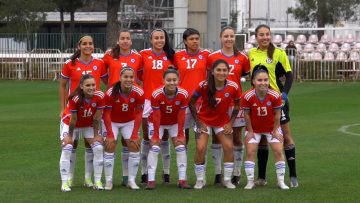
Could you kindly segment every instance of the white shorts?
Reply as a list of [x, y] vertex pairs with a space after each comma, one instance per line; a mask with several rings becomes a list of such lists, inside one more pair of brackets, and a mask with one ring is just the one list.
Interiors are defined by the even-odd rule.
[[186, 111], [185, 117], [184, 128], [187, 129], [188, 129], [194, 126], [195, 124], [195, 122], [189, 108], [187, 106]]
[[[245, 124], [244, 111], [241, 107], [238, 114], [236, 117], [232, 126], [235, 127], [243, 127], [247, 124]], [[228, 113], [228, 114], [231, 119], [231, 115], [234, 107], [232, 105], [230, 108], [229, 106]]]
[[[78, 140], [80, 138], [80, 134], [81, 134], [85, 137], [83, 138], [94, 138], [94, 132], [93, 127], [84, 127], [80, 128], [75, 128], [73, 134], [73, 141], [76, 140]], [[60, 140], [61, 140], [65, 139], [63, 138], [69, 135], [69, 125], [66, 124], [61, 121], [60, 124]]]
[[145, 98], [144, 105], [144, 106], [142, 118], [148, 118], [150, 115], [152, 111], [151, 102], [150, 100], [146, 99]]
[[[168, 130], [169, 135], [173, 138], [178, 136], [178, 124], [175, 124], [171, 125], [160, 125], [159, 132], [159, 137], [161, 140], [164, 134], [164, 131], [165, 129]], [[154, 133], [154, 128], [153, 123], [149, 122], [148, 125], [149, 135], [149, 139], [151, 139]]]
[[[212, 131], [213, 130], [215, 134], [217, 134], [225, 130], [224, 129], [223, 127], [207, 126], [206, 125], [207, 131], [208, 133], [206, 134], [211, 135]], [[194, 125], [194, 132], [197, 132], [197, 127], [198, 126]]]
[[[111, 122], [112, 130], [114, 135], [114, 139], [117, 140], [118, 138], [119, 131], [120, 129], [121, 136], [125, 139], [130, 139], [131, 136], [134, 128], [134, 121], [135, 120], [124, 123], [121, 123]], [[102, 124], [102, 135], [105, 139], [107, 134], [106, 128], [104, 124]]]
[[[272, 137], [273, 136], [269, 133], [254, 133], [254, 138], [250, 139], [248, 143], [254, 143], [259, 144], [261, 139], [262, 135], [266, 136], [266, 138], [269, 144], [270, 143], [277, 143], [281, 142], [277, 139]], [[281, 128], [278, 128], [278, 131], [282, 136], [283, 134], [281, 130]], [[247, 136], [248, 131], [245, 131], [245, 136]]]

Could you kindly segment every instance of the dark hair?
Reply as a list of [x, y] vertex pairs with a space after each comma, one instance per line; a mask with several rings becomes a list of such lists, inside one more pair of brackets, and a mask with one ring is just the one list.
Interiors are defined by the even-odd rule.
[[[114, 59], [118, 59], [120, 54], [120, 46], [118, 43], [112, 47], [111, 50], [111, 54]], [[130, 33], [130, 37], [131, 36], [131, 32], [129, 30], [123, 29], [119, 31], [119, 35], [124, 32], [126, 32]]]
[[[116, 99], [120, 93], [119, 93], [121, 89], [121, 80], [119, 80], [119, 81], [115, 83], [112, 87], [113, 87], [112, 93], [111, 97], [112, 95], [113, 99]], [[126, 66], [124, 68], [123, 66], [121, 70], [120, 71], [120, 78], [122, 74], [126, 71], [128, 71], [128, 70], [133, 72], [134, 74], [134, 69], [132, 67]]]
[[266, 75], [269, 75], [268, 68], [267, 70], [266, 66], [259, 64], [257, 65], [256, 65], [252, 71], [251, 78], [251, 82], [252, 86], [254, 86], [253, 81], [253, 80], [257, 74], [258, 75], [260, 73], [264, 72], [268, 74]]
[[[193, 28], [187, 28], [183, 33], [183, 41], [186, 41], [187, 39], [190, 35], [194, 35], [195, 34], [200, 36], [200, 35], [199, 31]], [[187, 49], [187, 45], [184, 43], [186, 49]]]
[[166, 71], [164, 71], [163, 76], [163, 78], [165, 78], [167, 74], [173, 73], [177, 75], [178, 79], [179, 78], [179, 74], [175, 66], [171, 65], [170, 65]]
[[161, 29], [157, 28], [159, 29], [154, 29], [150, 34], [150, 39], [152, 39], [152, 36], [155, 31], [159, 31], [164, 33], [165, 37], [165, 43], [163, 49], [166, 54], [167, 58], [171, 61], [173, 61], [174, 56], [175, 52], [170, 43], [169, 37], [167, 32], [163, 29]]
[[208, 70], [207, 76], [208, 90], [207, 89], [208, 97], [208, 101], [211, 107], [214, 109], [217, 103], [217, 102], [215, 98], [216, 91], [215, 80], [214, 76], [212, 73], [213, 70], [220, 64], [225, 64], [228, 70], [230, 69], [229, 66], [229, 65], [226, 61], [222, 59], [218, 59], [212, 64], [211, 69]]
[[79, 98], [79, 104], [82, 104], [85, 97], [85, 95], [83, 91], [80, 86], [83, 85], [84, 81], [88, 79], [94, 79], [93, 75], [89, 74], [86, 74], [82, 76], [76, 89], [69, 95], [68, 100], [70, 100], [76, 96], [80, 97]]
[[[233, 30], [234, 33], [236, 33], [235, 29], [233, 27], [229, 26], [226, 26], [222, 28], [220, 33], [220, 37], [221, 37], [224, 31], [228, 29]], [[234, 42], [233, 48], [233, 52], [234, 56], [237, 56], [239, 52], [239, 51], [236, 46]]]
[[[74, 53], [72, 53], [74, 54], [70, 56], [70, 59], [72, 63], [72, 65], [75, 65], [76, 63], [76, 59], [80, 57], [81, 53], [81, 50], [77, 47]], [[86, 35], [82, 35], [79, 40], [77, 44], [77, 46], [81, 46], [80, 45], [84, 37], [91, 37], [89, 38], [93, 39], [92, 36], [85, 34]]]
[[[275, 47], [273, 43], [271, 42], [270, 41], [269, 46], [267, 49], [267, 54], [268, 58], [272, 59], [273, 58], [274, 50], [275, 52]], [[255, 35], [256, 37], [260, 28], [267, 28], [270, 32], [270, 27], [268, 25], [262, 24], [260, 25], [258, 25], [255, 29]]]

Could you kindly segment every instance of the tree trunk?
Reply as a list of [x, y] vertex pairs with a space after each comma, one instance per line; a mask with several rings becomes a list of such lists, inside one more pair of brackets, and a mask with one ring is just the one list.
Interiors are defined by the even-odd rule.
[[106, 47], [109, 48], [114, 44], [116, 43], [118, 36], [119, 25], [118, 18], [118, 14], [117, 14], [119, 10], [121, 0], [107, 0], [107, 17], [106, 36]]
[[[326, 1], [324, 0], [317, 0], [317, 10], [318, 8], [317, 15], [317, 27], [319, 28], [323, 28], [325, 27], [325, 23], [326, 19], [325, 20], [326, 14]], [[324, 31], [323, 30], [319, 30], [317, 33], [319, 39], [320, 41], [321, 37], [324, 33]]]

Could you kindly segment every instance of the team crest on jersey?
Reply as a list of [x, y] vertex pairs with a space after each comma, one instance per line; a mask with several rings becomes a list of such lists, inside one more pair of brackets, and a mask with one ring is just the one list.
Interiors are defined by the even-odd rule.
[[176, 101], [175, 104], [176, 105], [180, 105], [180, 101]]
[[131, 63], [135, 63], [135, 59], [132, 58], [131, 61]]
[[136, 99], [132, 98], [130, 100], [131, 103], [135, 102], [135, 100]]
[[201, 60], [204, 58], [202, 57], [204, 56], [200, 55], [197, 57]]
[[229, 93], [224, 93], [226, 94], [223, 96], [228, 97], [231, 95]]
[[164, 55], [163, 60], [167, 60], [167, 56], [165, 56]]
[[96, 107], [96, 103], [92, 103], [91, 105], [92, 107]]
[[266, 61], [266, 63], [271, 64], [273, 60], [271, 58], [267, 58]]
[[271, 102], [269, 100], [267, 103], [267, 106], [271, 106]]
[[239, 64], [239, 60], [237, 58], [235, 61], [235, 64]]
[[95, 71], [99, 68], [97, 66], [93, 66], [93, 70]]

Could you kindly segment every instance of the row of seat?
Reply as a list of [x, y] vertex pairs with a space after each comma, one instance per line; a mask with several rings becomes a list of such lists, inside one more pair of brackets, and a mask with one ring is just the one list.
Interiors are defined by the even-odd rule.
[[351, 61], [360, 62], [360, 56], [359, 52], [355, 51], [351, 51], [349, 54], [349, 55], [345, 52], [341, 51], [336, 54], [335, 54], [332, 52], [325, 52], [324, 54], [314, 51], [316, 52], [304, 52], [300, 54], [300, 58], [301, 60], [316, 61], [323, 61], [321, 60], [328, 61]]
[[[294, 35], [288, 34], [290, 35], [286, 35], [284, 41], [282, 36], [280, 35], [274, 35], [272, 38], [273, 43], [277, 45], [279, 45], [283, 43], [287, 44], [291, 41], [293, 41], [296, 43], [301, 44], [312, 43], [310, 44], [324, 43], [326, 44], [335, 43], [339, 44], [346, 43], [352, 44], [357, 42], [360, 43], [360, 36], [359, 34], [356, 38], [353, 34], [348, 34], [344, 36], [339, 34], [336, 34], [333, 39], [329, 36], [330, 35], [325, 34], [321, 36], [320, 40], [319, 40], [317, 35], [315, 34], [310, 35], [308, 39], [307, 39], [305, 35], [301, 34], [296, 37], [296, 41]], [[255, 45], [257, 43], [256, 40], [255, 35], [251, 35], [249, 39], [248, 38], [248, 43]]]

